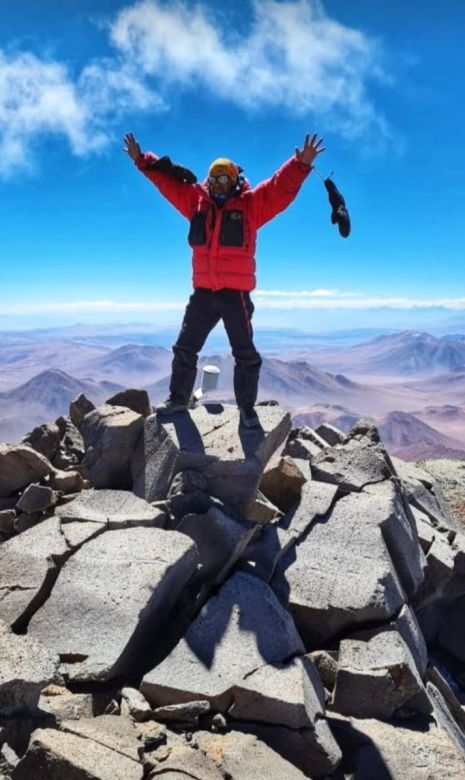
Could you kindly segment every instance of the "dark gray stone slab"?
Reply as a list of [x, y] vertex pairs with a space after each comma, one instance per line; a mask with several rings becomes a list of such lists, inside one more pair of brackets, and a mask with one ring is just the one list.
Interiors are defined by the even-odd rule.
[[0, 547], [0, 618], [8, 624], [17, 627], [19, 623], [27, 625], [28, 619], [49, 594], [61, 566], [70, 554], [70, 548], [60, 530], [59, 519], [49, 518], [38, 525], [3, 543]]
[[37, 729], [32, 735], [27, 752], [15, 769], [12, 776], [16, 780], [30, 780], [34, 778], [68, 778], [74, 780], [114, 780], [119, 777], [128, 780], [142, 780], [143, 774], [142, 764], [126, 756], [117, 750], [113, 750], [92, 739], [52, 729]]
[[284, 604], [289, 606], [308, 649], [318, 649], [333, 637], [340, 633], [369, 622], [386, 620], [393, 616], [405, 601], [405, 596], [378, 525], [367, 510], [367, 496], [363, 494], [350, 494], [336, 503], [328, 519], [313, 524], [308, 535], [301, 544], [290, 549], [278, 565], [271, 584]]
[[336, 711], [342, 714], [365, 718], [389, 719], [398, 710], [420, 694], [425, 694], [423, 684], [412, 655], [402, 637], [395, 631], [387, 631], [379, 633], [368, 641], [354, 640], [343, 640], [339, 645], [338, 667], [332, 705]]
[[319, 481], [333, 483], [339, 486], [343, 491], [359, 491], [366, 485], [380, 482], [391, 477], [392, 473], [384, 448], [380, 445], [362, 442], [350, 441], [346, 444], [326, 449], [312, 458], [311, 469], [313, 478]]
[[73, 500], [57, 508], [55, 514], [65, 521], [85, 521], [103, 523], [114, 529], [126, 526], [134, 526], [141, 525], [162, 527], [165, 521], [166, 515], [157, 508], [153, 507], [146, 501], [134, 495], [131, 491], [102, 489], [90, 489], [83, 492]]
[[84, 417], [81, 427], [86, 452], [83, 461], [92, 485], [97, 488], [131, 489], [132, 484], [130, 465], [132, 454], [143, 428], [144, 419], [142, 415], [120, 406], [101, 405]]
[[49, 598], [30, 623], [29, 634], [60, 656], [70, 677], [85, 679], [105, 678], [130, 671], [133, 663], [133, 654], [137, 654], [139, 641], [143, 641], [145, 631], [150, 630], [156, 636], [162, 637], [165, 624], [182, 590], [197, 567], [197, 553], [194, 545], [188, 537], [175, 531], [163, 531], [157, 528], [135, 527], [110, 531], [86, 543], [64, 566]]
[[230, 517], [217, 508], [211, 508], [205, 515], [187, 515], [178, 526], [178, 530], [191, 538], [195, 543], [199, 552], [200, 564], [199, 576], [203, 582], [215, 583], [224, 581], [228, 573], [251, 542], [260, 532], [260, 527], [253, 523]]
[[0, 444], [0, 498], [10, 496], [33, 482], [38, 482], [48, 475], [51, 471], [51, 464], [44, 456], [37, 452], [31, 446], [19, 444], [11, 446], [9, 445]]
[[284, 440], [291, 427], [289, 414], [279, 407], [257, 407], [261, 426], [254, 429], [245, 429], [239, 425], [239, 416], [237, 408], [213, 404], [206, 404], [188, 412], [168, 418], [154, 415], [145, 420], [143, 435], [140, 439], [132, 460], [133, 491], [150, 502], [165, 498], [173, 478], [177, 472], [191, 468], [204, 474], [207, 480], [208, 492], [239, 511], [245, 511], [248, 505], [255, 497], [261, 475], [268, 460]]
[[27, 636], [17, 636], [0, 620], [0, 717], [8, 717], [34, 713], [37, 707], [41, 689], [56, 678], [58, 666], [58, 657], [49, 652], [38, 642]]
[[397, 481], [389, 480], [378, 484], [367, 486], [364, 490], [370, 498], [366, 502], [366, 513], [380, 528], [402, 585], [407, 594], [411, 598], [415, 595], [423, 583], [426, 561], [419, 541], [417, 529], [414, 517], [404, 499], [401, 485]]
[[277, 663], [305, 651], [290, 616], [281, 606], [270, 588], [258, 579], [242, 573], [237, 573], [223, 585], [218, 594], [209, 600], [184, 637], [165, 660], [145, 676], [140, 689], [154, 707], [197, 699], [207, 699], [218, 709], [225, 710], [232, 702], [231, 689], [242, 682], [253, 671], [263, 665]]

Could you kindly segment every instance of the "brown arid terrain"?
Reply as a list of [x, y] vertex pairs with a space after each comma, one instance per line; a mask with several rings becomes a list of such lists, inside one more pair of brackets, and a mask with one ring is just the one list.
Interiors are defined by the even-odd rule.
[[[280, 348], [278, 335], [257, 338], [263, 359], [258, 400], [275, 399], [289, 411], [295, 424], [313, 426], [330, 421], [346, 433], [359, 418], [371, 420], [379, 429], [389, 453], [410, 461], [442, 458], [465, 459], [465, 340], [460, 336], [438, 338], [426, 333], [408, 331], [383, 336], [342, 349], [302, 349], [302, 338], [297, 349], [283, 337]], [[171, 355], [170, 338], [149, 333], [118, 333], [115, 326], [106, 333], [84, 329], [41, 332], [3, 333], [0, 348], [0, 441], [14, 442], [42, 421], [63, 415], [69, 403], [81, 392], [97, 404], [122, 388], [135, 387], [147, 390], [154, 405], [168, 396]], [[218, 389], [210, 396], [212, 400], [233, 402], [233, 359], [228, 351], [208, 351], [208, 346], [200, 358], [199, 367], [211, 362], [221, 369]], [[218, 343], [218, 333], [211, 343]]]

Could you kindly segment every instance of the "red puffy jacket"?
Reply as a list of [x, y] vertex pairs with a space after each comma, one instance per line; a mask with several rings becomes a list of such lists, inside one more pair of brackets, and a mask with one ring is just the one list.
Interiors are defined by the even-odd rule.
[[293, 201], [311, 168], [294, 157], [290, 159], [269, 179], [250, 189], [246, 180], [238, 187], [238, 191], [221, 206], [217, 205], [210, 195], [207, 184], [189, 184], [180, 182], [165, 173], [146, 168], [150, 163], [157, 159], [152, 153], [146, 153], [136, 161], [136, 165], [170, 203], [190, 221], [189, 242], [193, 249], [193, 286], [217, 290], [224, 288], [251, 291], [256, 287], [255, 268], [256, 235], [258, 228], [282, 211]]

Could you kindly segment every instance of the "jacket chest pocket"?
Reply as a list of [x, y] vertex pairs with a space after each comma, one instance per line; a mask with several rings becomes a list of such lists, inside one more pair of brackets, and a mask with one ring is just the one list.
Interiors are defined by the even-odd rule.
[[206, 244], [206, 225], [207, 211], [197, 211], [194, 215], [191, 221], [188, 237], [188, 242], [192, 247]]
[[234, 210], [223, 211], [222, 217], [219, 242], [223, 246], [228, 246], [239, 247], [243, 246], [244, 240], [244, 217], [243, 212]]

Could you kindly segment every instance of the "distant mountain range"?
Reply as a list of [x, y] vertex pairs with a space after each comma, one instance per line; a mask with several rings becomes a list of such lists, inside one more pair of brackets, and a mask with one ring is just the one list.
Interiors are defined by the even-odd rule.
[[[465, 459], [465, 335], [437, 337], [416, 331], [405, 332], [377, 335], [374, 339], [342, 349], [302, 349], [302, 338], [286, 341], [279, 353], [262, 352], [263, 361], [259, 389], [259, 400], [276, 399], [292, 413], [295, 424], [315, 426], [326, 420], [347, 431], [359, 417], [373, 418], [392, 453], [408, 459], [445, 456], [446, 452]], [[62, 338], [52, 339], [49, 331], [40, 335], [12, 333], [0, 343], [0, 441], [15, 441], [36, 425], [67, 413], [70, 401], [82, 392], [97, 405], [123, 387], [147, 388], [153, 405], [167, 397], [172, 354], [165, 346], [124, 342], [131, 332], [99, 334], [100, 343], [94, 343], [91, 328], [85, 337], [83, 325], [82, 338], [89, 338], [86, 343], [77, 340], [75, 332], [57, 333]], [[234, 362], [229, 352], [203, 355], [199, 361], [199, 369], [208, 362], [221, 368], [219, 387], [211, 398], [234, 402], [233, 385]]]
[[312, 364], [325, 370], [341, 372], [350, 376], [371, 376], [401, 378], [428, 376], [450, 372], [465, 371], [465, 338], [447, 336], [438, 338], [429, 334], [416, 331], [407, 331], [397, 334], [383, 335], [364, 343], [353, 346], [343, 350], [315, 350], [302, 352], [300, 356]]

